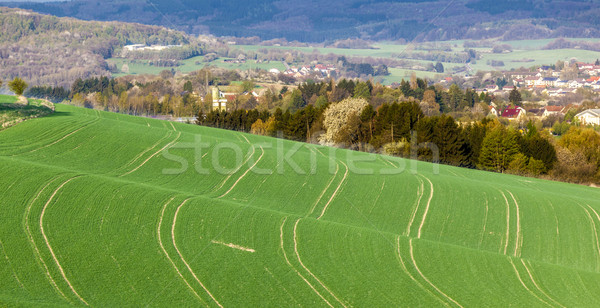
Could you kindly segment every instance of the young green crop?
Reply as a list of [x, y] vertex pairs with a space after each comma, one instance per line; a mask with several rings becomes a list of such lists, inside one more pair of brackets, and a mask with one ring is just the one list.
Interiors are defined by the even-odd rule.
[[[0, 214], [0, 301], [1, 305], [182, 306], [443, 306], [594, 306], [600, 303], [600, 202], [600, 193], [594, 188], [444, 166], [437, 172], [432, 164], [324, 147], [209, 128], [97, 111], [58, 104], [54, 115], [30, 120], [0, 132]], [[278, 159], [279, 148], [290, 155], [295, 165]], [[399, 174], [381, 174], [396, 168], [406, 168]], [[198, 154], [190, 145], [203, 143]], [[233, 171], [219, 174], [216, 167]]]

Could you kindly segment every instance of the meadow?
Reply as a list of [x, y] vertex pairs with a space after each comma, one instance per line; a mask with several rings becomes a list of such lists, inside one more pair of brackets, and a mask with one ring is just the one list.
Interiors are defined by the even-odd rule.
[[597, 306], [600, 302], [600, 191], [594, 188], [432, 164], [367, 153], [356, 152], [235, 132], [111, 113], [58, 104], [55, 114], [23, 122], [0, 132], [0, 282], [0, 306], [315, 306], [343, 307], [358, 306]]

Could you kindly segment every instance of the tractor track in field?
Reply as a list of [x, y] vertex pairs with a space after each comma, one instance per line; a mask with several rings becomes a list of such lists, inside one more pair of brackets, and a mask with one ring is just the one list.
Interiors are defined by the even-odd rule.
[[593, 239], [596, 245], [596, 251], [597, 259], [600, 259], [600, 244], [597, 231], [596, 224], [593, 218], [588, 209], [581, 205], [581, 204], [577, 204], [584, 210], [589, 220], [593, 235]]
[[260, 162], [263, 157], [265, 153], [264, 148], [261, 146], [260, 145], [261, 150], [261, 154], [254, 164], [247, 169], [233, 184], [225, 193], [218, 197], [216, 198], [218, 199], [222, 198], [229, 194], [244, 177]]
[[87, 123], [81, 127], [71, 132], [57, 140], [51, 143], [41, 147], [32, 150], [27, 152], [11, 155], [14, 156], [28, 154], [36, 152], [54, 145], [62, 141], [76, 133], [94, 124], [99, 121], [100, 121], [100, 117]]
[[294, 250], [297, 257], [298, 261], [303, 268], [332, 296], [336, 299], [336, 301], [344, 307], [347, 308], [347, 307], [330, 289], [305, 266], [300, 257], [298, 249], [297, 232], [297, 226], [301, 219], [298, 219], [295, 224], [294, 227], [293, 232], [294, 246]]
[[421, 201], [424, 194], [424, 183], [422, 179], [418, 176], [416, 176], [417, 179], [421, 185], [418, 187], [417, 192], [418, 197], [410, 219], [407, 225], [406, 231], [404, 232], [405, 236], [410, 236], [410, 233], [412, 225], [413, 224], [416, 217], [416, 215], [420, 206]]
[[523, 239], [522, 230], [521, 232], [520, 213], [519, 204], [514, 196], [511, 192], [507, 190], [513, 200], [515, 204], [516, 214], [516, 229], [517, 227], [516, 234], [515, 249], [514, 256], [519, 257], [521, 256], [522, 243]]
[[331, 185], [335, 179], [338, 173], [339, 169], [339, 164], [336, 163], [336, 168], [335, 172], [333, 176], [324, 189], [319, 196], [316, 201], [311, 208], [308, 214], [306, 215], [311, 215], [314, 211], [316, 207], [321, 200], [324, 195]]
[[199, 295], [196, 291], [185, 278], [180, 271], [173, 260], [167, 252], [162, 241], [161, 230], [162, 223], [164, 216], [165, 211], [168, 206], [176, 197], [173, 197], [165, 203], [163, 207], [159, 218], [159, 222], [157, 228], [157, 236], [159, 244], [163, 253], [167, 258], [179, 276], [184, 282], [194, 295], [196, 297], [204, 304], [206, 305], [206, 303]]
[[134, 163], [144, 155], [156, 147], [166, 139], [173, 135], [171, 131], [167, 131], [167, 133], [154, 144], [139, 154], [130, 161], [130, 162], [123, 166], [117, 169], [117, 171], [124, 168], [128, 167]]
[[169, 121], [170, 124], [173, 129], [173, 131], [177, 132], [176, 128], [175, 127], [171, 121]]
[[38, 192], [34, 199], [30, 202], [26, 208], [25, 216], [24, 218], [25, 232], [34, 250], [34, 254], [43, 267], [48, 280], [53, 288], [57, 291], [57, 293], [63, 297], [67, 301], [72, 304], [74, 303], [61, 291], [56, 282], [50, 273], [49, 269], [42, 257], [39, 249], [33, 237], [30, 227], [29, 220], [29, 216], [33, 205], [48, 186], [58, 179], [60, 177], [55, 177], [42, 188]]
[[433, 293], [428, 289], [411, 274], [405, 264], [400, 250], [400, 236], [397, 236], [396, 248], [397, 250], [397, 257], [400, 263], [403, 270], [411, 280], [415, 282], [419, 287], [420, 288], [426, 292], [434, 298], [439, 301], [443, 304], [447, 306], [449, 305], [441, 299], [436, 295]]
[[46, 245], [50, 252], [54, 261], [60, 272], [62, 277], [68, 285], [71, 290], [78, 299], [87, 306], [89, 305], [79, 294], [75, 289], [69, 279], [68, 279], [64, 270], [56, 256], [56, 255], [49, 241], [44, 229], [43, 224], [43, 220], [45, 212], [49, 205], [52, 201], [57, 193], [67, 184], [79, 176], [75, 177], [71, 178], [61, 184], [53, 193], [45, 204], [40, 215], [39, 226]]
[[[532, 272], [523, 259], [520, 260], [526, 270], [529, 277], [538, 291], [542, 293], [547, 299], [553, 302], [560, 307], [566, 308], [566, 307], [558, 302], [553, 298], [546, 293], [538, 284], [534, 278]], [[532, 264], [528, 265], [531, 266], [531, 265]]]
[[1, 240], [0, 241], [0, 249], [1, 249], [6, 261], [7, 261], [8, 265], [11, 270], [13, 276], [21, 288], [26, 290], [25, 286], [23, 284], [18, 277], [14, 269], [11, 261], [7, 254], [4, 246]]
[[173, 245], [180, 259], [185, 265], [188, 270], [194, 278], [198, 283], [218, 306], [222, 308], [223, 307], [213, 295], [207, 288], [200, 280], [194, 272], [190, 265], [188, 263], [183, 256], [176, 243], [175, 236], [175, 230], [178, 216], [180, 209], [192, 198], [188, 198], [181, 203], [177, 208], [174, 216], [171, 231], [171, 237]]
[[499, 191], [502, 195], [505, 201], [506, 207], [506, 227], [505, 244], [503, 254], [507, 254], [508, 245], [510, 233], [510, 206], [507, 198], [505, 194], [505, 193], [500, 190]]
[[[245, 165], [246, 165], [255, 153], [256, 152], [256, 148], [254, 146], [250, 145], [252, 152], [244, 159], [242, 163], [238, 166], [231, 172], [228, 175], [221, 183], [217, 188], [213, 189], [212, 190], [213, 193], [219, 191], [232, 176], [239, 171]], [[246, 137], [244, 136], [243, 136], [247, 141], [250, 144]]]
[[487, 195], [484, 191], [485, 199], [485, 207], [484, 222], [481, 235], [480, 238], [478, 247], [481, 248], [482, 243], [485, 235], [487, 225], [489, 206], [489, 202], [487, 196]]
[[348, 167], [344, 162], [340, 161], [340, 163], [344, 165], [346, 169], [342, 179], [336, 189], [333, 193], [328, 201], [325, 205], [321, 213], [317, 218], [317, 220], [321, 219], [324, 215], [329, 206], [338, 193], [341, 187], [345, 182], [349, 171]]
[[167, 148], [171, 146], [175, 143], [177, 142], [181, 135], [181, 132], [179, 132], [177, 137], [172, 141], [159, 150], [154, 153], [139, 165], [135, 168], [119, 176], [120, 177], [122, 177], [130, 174], [136, 171], [143, 166], [150, 160]]
[[287, 217], [285, 217], [280, 227], [280, 247], [283, 253], [284, 258], [289, 267], [292, 268], [297, 275], [312, 289], [314, 293], [318, 295], [328, 306], [333, 308], [334, 306], [320, 293], [318, 291], [291, 263], [288, 257], [284, 247], [283, 232], [283, 228], [287, 220]]
[[412, 245], [413, 238], [409, 238], [409, 250], [411, 259], [414, 266], [417, 271], [422, 278], [432, 287], [439, 293], [448, 300], [460, 307], [464, 307], [461, 305], [455, 300], [442, 291], [425, 276], [421, 271], [418, 266], [414, 257], [413, 250], [413, 243]]
[[514, 270], [517, 277], [521, 284], [528, 292], [529, 293], [537, 299], [547, 305], [552, 307], [552, 305], [551, 305], [536, 294], [526, 285], [521, 276], [521, 275], [513, 261], [511, 257], [508, 257], [509, 261], [511, 264]]
[[430, 209], [431, 202], [434, 194], [434, 187], [430, 179], [422, 175], [429, 183], [430, 185], [430, 193], [428, 201], [426, 206], [425, 211], [423, 215], [422, 220], [417, 233], [417, 238], [421, 238], [422, 229], [425, 223], [429, 209]]

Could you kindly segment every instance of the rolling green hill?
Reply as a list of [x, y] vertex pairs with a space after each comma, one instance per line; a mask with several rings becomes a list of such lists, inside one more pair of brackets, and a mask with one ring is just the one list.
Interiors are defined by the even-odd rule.
[[593, 188], [450, 167], [423, 163], [214, 129], [58, 105], [54, 115], [30, 120], [0, 132], [0, 282], [0, 306], [66, 305], [89, 306], [473, 306], [597, 306], [600, 301], [600, 191]]

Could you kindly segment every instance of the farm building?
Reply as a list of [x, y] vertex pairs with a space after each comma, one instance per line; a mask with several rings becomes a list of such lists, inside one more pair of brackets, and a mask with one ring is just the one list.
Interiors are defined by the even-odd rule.
[[600, 109], [588, 109], [576, 115], [576, 117], [582, 124], [599, 125], [600, 125]]

